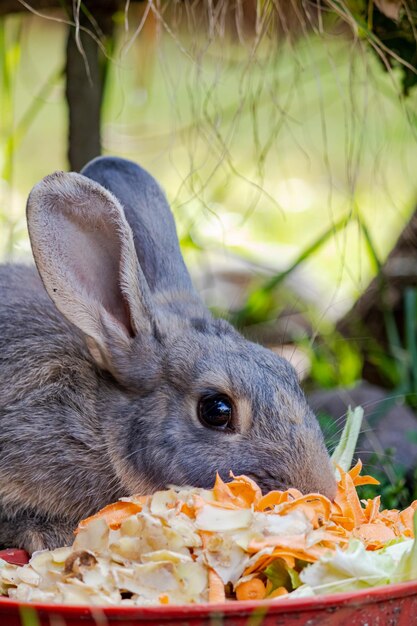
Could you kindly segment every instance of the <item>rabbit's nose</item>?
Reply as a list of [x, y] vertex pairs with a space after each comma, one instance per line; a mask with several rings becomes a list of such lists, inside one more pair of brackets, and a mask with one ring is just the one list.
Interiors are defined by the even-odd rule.
[[333, 477], [330, 482], [330, 486], [325, 489], [325, 490], [321, 491], [329, 500], [333, 502], [335, 498], [337, 490], [337, 486], [336, 481]]
[[304, 494], [315, 493], [319, 493], [327, 497], [329, 500], [334, 501], [337, 490], [337, 484], [332, 463], [326, 452], [317, 450], [315, 456], [310, 457], [309, 455], [301, 461], [293, 473], [294, 478], [292, 486], [296, 488]]
[[[310, 493], [311, 492], [315, 491], [327, 497], [329, 500], [334, 501], [336, 494], [337, 489], [337, 485], [333, 470], [329, 462], [328, 467], [323, 469], [323, 473], [319, 472], [316, 478], [312, 483], [309, 489]], [[313, 487], [316, 486], [316, 489]]]

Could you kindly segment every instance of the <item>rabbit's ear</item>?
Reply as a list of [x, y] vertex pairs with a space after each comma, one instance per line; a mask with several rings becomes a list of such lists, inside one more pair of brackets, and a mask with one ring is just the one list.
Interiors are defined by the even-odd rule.
[[159, 185], [151, 175], [132, 161], [115, 157], [106, 156], [96, 158], [84, 167], [82, 174], [98, 183], [113, 194], [120, 202], [133, 233], [137, 256], [151, 291], [162, 301], [167, 300], [176, 304], [177, 308], [187, 317], [207, 317], [207, 310], [193, 286], [181, 253], [173, 216], [164, 193]]
[[28, 200], [27, 213], [29, 233], [36, 265], [49, 295], [59, 310], [89, 338], [88, 344], [94, 357], [103, 368], [111, 364], [111, 349], [123, 350], [129, 345], [131, 338], [141, 332], [151, 333], [154, 321], [149, 289], [138, 262], [134, 246], [132, 233], [119, 203], [114, 196], [98, 184], [79, 174], [57, 172], [45, 178], [33, 188]]

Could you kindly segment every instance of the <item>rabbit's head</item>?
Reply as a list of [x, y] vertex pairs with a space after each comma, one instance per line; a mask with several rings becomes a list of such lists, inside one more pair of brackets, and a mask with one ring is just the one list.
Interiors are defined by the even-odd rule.
[[102, 422], [103, 436], [115, 468], [126, 491], [135, 491], [140, 484], [154, 490], [172, 484], [211, 487], [217, 470], [225, 480], [230, 472], [252, 476], [264, 490], [295, 487], [304, 492], [318, 491], [330, 497], [334, 496], [335, 480], [319, 426], [300, 389], [295, 371], [288, 362], [265, 348], [247, 341], [226, 321], [212, 318], [194, 290], [180, 254], [172, 216], [161, 191], [152, 178], [137, 166], [127, 161], [107, 158], [95, 161], [81, 174], [59, 172], [47, 177], [33, 189], [28, 202], [28, 223], [36, 264], [48, 293], [62, 314], [82, 332], [96, 368], [98, 384], [98, 409]]
[[[161, 485], [169, 483], [211, 487], [216, 470], [226, 479], [231, 471], [235, 474], [245, 474], [254, 478], [264, 490], [295, 487], [306, 493], [317, 490], [332, 498], [334, 494], [334, 478], [320, 429], [300, 389], [296, 373], [290, 364], [265, 348], [247, 341], [224, 321], [204, 318], [192, 318], [169, 322], [164, 315], [160, 321], [158, 343], [148, 350], [154, 354], [152, 371], [141, 368], [141, 349], [138, 343], [131, 362], [126, 366], [133, 383], [140, 380], [138, 387], [150, 394], [138, 401], [138, 410], [132, 412], [130, 420], [131, 428], [124, 445], [126, 456], [134, 463], [141, 474], [146, 473], [154, 484]], [[135, 422], [146, 406], [138, 427]]]

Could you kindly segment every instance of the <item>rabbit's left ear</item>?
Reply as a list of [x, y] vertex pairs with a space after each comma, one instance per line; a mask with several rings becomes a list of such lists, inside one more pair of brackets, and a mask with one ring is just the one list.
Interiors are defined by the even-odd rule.
[[132, 232], [125, 218], [123, 210], [116, 198], [100, 185], [79, 174], [57, 172], [45, 178], [33, 188], [28, 200], [27, 216], [30, 239], [36, 264], [48, 294], [65, 317], [74, 324], [89, 338], [88, 343], [91, 353], [100, 366], [111, 370], [112, 350], [127, 350], [133, 337], [142, 332], [151, 333], [154, 325], [154, 317], [149, 289], [136, 255]]

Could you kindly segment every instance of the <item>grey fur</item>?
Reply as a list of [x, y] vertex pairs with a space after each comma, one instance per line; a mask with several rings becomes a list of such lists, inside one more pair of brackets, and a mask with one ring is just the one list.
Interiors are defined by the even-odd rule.
[[[291, 364], [261, 346], [246, 341], [226, 321], [213, 319], [194, 290], [179, 249], [174, 222], [163, 193], [150, 175], [133, 163], [115, 158], [100, 158], [89, 164], [81, 175], [59, 173], [46, 178], [32, 191], [28, 203], [28, 222], [35, 259], [45, 287], [33, 267], [5, 265], [0, 267], [0, 546], [24, 547], [30, 551], [69, 543], [78, 521], [111, 501], [134, 492], [146, 493], [173, 484], [211, 487], [217, 469], [226, 480], [230, 471], [247, 474], [256, 479], [264, 490], [292, 486], [304, 491], [319, 491], [333, 497], [335, 486], [332, 471], [318, 423], [306, 402]], [[208, 389], [230, 394], [237, 409], [232, 432], [221, 432], [204, 427], [195, 415], [198, 397]], [[76, 244], [83, 240], [86, 254]]]

